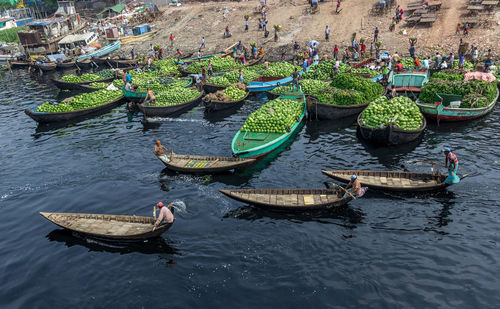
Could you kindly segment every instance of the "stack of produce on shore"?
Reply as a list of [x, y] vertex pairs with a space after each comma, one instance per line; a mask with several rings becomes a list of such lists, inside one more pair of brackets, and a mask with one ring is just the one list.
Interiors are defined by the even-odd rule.
[[234, 58], [227, 56], [229, 57], [216, 57], [205, 60], [194, 62], [187, 66], [187, 71], [191, 73], [201, 73], [203, 67], [208, 68], [209, 61], [212, 65], [213, 71], [216, 72], [226, 71], [239, 68], [243, 66], [241, 63], [237, 63]]
[[382, 96], [371, 102], [361, 115], [362, 124], [369, 128], [382, 128], [391, 124], [399, 127], [399, 129], [407, 131], [416, 130], [422, 126], [423, 122], [423, 117], [417, 105], [412, 100], [407, 97], [400, 96], [389, 100], [384, 96]]
[[[463, 65], [463, 69], [465, 70], [469, 70], [470, 71], [474, 70], [474, 64], [468, 61], [464, 61]], [[456, 69], [460, 68], [459, 67], [459, 60], [457, 59], [456, 58], [453, 62], [452, 67]]]
[[301, 115], [303, 111], [303, 105], [299, 102], [295, 100], [285, 99], [276, 99], [268, 102], [248, 117], [241, 129], [242, 132], [247, 131], [259, 133], [285, 133], [290, 131]]
[[165, 75], [176, 76], [180, 74], [177, 66], [174, 59], [170, 58], [169, 59], [165, 59], [154, 61], [153, 66], [163, 75]]
[[92, 108], [97, 106], [106, 104], [119, 98], [123, 96], [122, 91], [115, 91], [102, 89], [94, 92], [88, 93], [84, 93], [73, 97], [67, 102], [56, 104], [52, 104], [47, 101], [42, 104], [36, 108], [37, 113], [38, 112], [56, 113], [63, 112], [67, 112]]
[[302, 68], [298, 66], [293, 65], [287, 62], [279, 62], [275, 63], [271, 63], [269, 64], [269, 68], [263, 72], [262, 76], [269, 77], [285, 78], [291, 76], [294, 72], [296, 68], [298, 72], [302, 71]]
[[174, 89], [169, 89], [165, 91], [160, 92], [156, 94], [156, 102], [153, 106], [170, 106], [182, 104], [195, 99], [201, 94], [198, 90], [194, 89], [184, 88], [172, 88]]
[[[466, 96], [474, 94], [474, 101], [478, 102], [473, 106], [479, 107], [483, 107], [487, 105], [482, 105], [482, 102], [491, 102], [495, 99], [497, 92], [496, 83], [477, 80], [462, 81], [450, 80], [434, 79], [423, 86], [418, 99], [427, 103], [435, 103], [437, 99], [437, 94], [448, 94], [461, 95], [464, 100]], [[486, 100], [477, 100], [477, 96], [484, 96]], [[462, 108], [469, 104], [462, 101]], [[468, 99], [467, 102], [473, 102]]]
[[[334, 60], [326, 60], [321, 62], [310, 67], [309, 71], [304, 73], [303, 76], [304, 78], [313, 79], [325, 80], [333, 78], [335, 72], [334, 68], [336, 61]], [[343, 73], [350, 69], [349, 65], [340, 62], [338, 72]]]
[[206, 95], [206, 97], [210, 99], [210, 100], [224, 102], [230, 102], [237, 101], [242, 99], [246, 96], [245, 85], [243, 84], [235, 84], [217, 92]]

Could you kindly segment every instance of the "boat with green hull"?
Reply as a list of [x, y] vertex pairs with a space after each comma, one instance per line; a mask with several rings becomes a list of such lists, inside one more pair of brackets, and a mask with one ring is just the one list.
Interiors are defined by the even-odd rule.
[[[131, 102], [142, 102], [145, 100], [147, 93], [145, 92], [139, 92], [129, 91], [122, 87], [121, 89], [126, 99]], [[191, 87], [193, 82], [192, 78], [182, 78], [182, 80], [185, 80], [185, 84], [181, 86], [183, 87], [181, 88], [187, 88]]]
[[295, 124], [285, 133], [261, 133], [239, 130], [234, 137], [232, 141], [232, 150], [234, 155], [241, 158], [257, 158], [265, 156], [292, 138], [294, 138], [303, 126], [303, 122], [305, 118], [306, 110], [306, 102], [305, 97], [302, 91], [287, 92], [279, 97], [282, 99], [296, 100], [302, 104], [302, 111], [301, 115], [297, 117]]
[[415, 101], [418, 107], [419, 107], [423, 115], [431, 119], [433, 119], [438, 123], [442, 121], [450, 122], [470, 120], [482, 117], [484, 116], [493, 110], [499, 97], [499, 91], [498, 88], [495, 98], [486, 106], [478, 108], [461, 108], [460, 105], [462, 100], [462, 96], [458, 95], [442, 94], [438, 94], [435, 103], [427, 103], [420, 100]]

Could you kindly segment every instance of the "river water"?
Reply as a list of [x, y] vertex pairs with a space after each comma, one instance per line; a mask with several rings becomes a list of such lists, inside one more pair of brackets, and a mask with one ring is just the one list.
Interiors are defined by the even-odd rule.
[[[159, 119], [144, 125], [140, 115], [128, 115], [124, 105], [99, 117], [64, 126], [39, 126], [22, 112], [26, 105], [57, 99], [58, 91], [45, 76], [37, 79], [20, 70], [13, 75], [3, 74], [0, 81], [0, 147], [1, 151], [0, 198], [0, 308], [143, 308], [232, 307], [255, 308], [267, 307], [298, 308], [498, 308], [500, 280], [500, 207], [498, 190], [500, 181], [498, 134], [500, 127], [500, 109], [482, 119], [460, 125], [430, 126], [420, 143], [392, 148], [377, 147], [360, 142], [353, 119], [335, 122], [309, 121], [287, 149], [264, 159], [256, 166], [242, 173], [208, 177], [183, 175], [167, 172], [153, 154], [153, 142], [158, 139], [178, 153], [231, 155], [231, 139], [249, 114], [260, 106], [261, 98], [255, 98], [237, 110], [206, 116], [200, 106], [175, 118]], [[444, 160], [439, 151], [446, 145], [452, 146], [460, 161], [460, 172], [472, 174], [461, 183], [441, 192], [429, 194], [390, 194], [368, 191], [367, 195], [343, 208], [326, 213], [280, 214], [259, 210], [224, 197], [217, 190], [224, 188], [298, 187], [321, 188], [327, 179], [320, 169], [385, 169], [429, 171], [429, 167], [407, 163], [412, 160]], [[78, 237], [57, 227], [40, 216], [39, 211], [152, 215], [152, 207], [157, 201], [169, 202], [174, 200], [183, 201], [186, 206], [176, 209], [176, 223], [161, 239], [134, 245], [113, 245]]]

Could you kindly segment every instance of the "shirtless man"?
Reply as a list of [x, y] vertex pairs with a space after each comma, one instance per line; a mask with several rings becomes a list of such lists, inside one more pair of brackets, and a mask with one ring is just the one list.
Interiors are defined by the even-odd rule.
[[149, 89], [147, 89], [147, 94], [145, 98], [144, 103], [148, 102], [150, 106], [151, 105], [154, 105], [156, 102], [156, 98], [153, 91]]
[[[362, 192], [361, 185], [356, 175], [352, 175], [350, 178], [350, 182], [349, 183], [346, 187], [345, 189], [349, 191], [352, 195], [356, 196], [360, 196]], [[348, 195], [348, 193], [344, 194], [347, 195]], [[349, 190], [347, 189], [352, 188]]]
[[163, 146], [159, 140], [157, 140], [155, 145], [154, 147], [154, 151], [155, 155], [159, 156], [166, 155], [164, 151], [169, 152], [169, 150], [165, 147]]

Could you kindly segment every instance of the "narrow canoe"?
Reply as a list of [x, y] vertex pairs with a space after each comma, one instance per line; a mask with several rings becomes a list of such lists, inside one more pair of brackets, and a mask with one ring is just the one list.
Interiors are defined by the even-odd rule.
[[[293, 80], [292, 75], [284, 78], [272, 77], [266, 77], [262, 76], [252, 81], [248, 85], [248, 90], [252, 92], [260, 92], [269, 91], [275, 88], [280, 86], [284, 86], [290, 84]], [[307, 71], [314, 65], [318, 64], [320, 62], [315, 62], [308, 66], [305, 71]], [[300, 75], [304, 73], [304, 69], [303, 71], [299, 72]]]
[[235, 189], [231, 190], [220, 190], [220, 192], [229, 197], [242, 202], [251, 204], [261, 208], [282, 211], [302, 211], [328, 209], [345, 205], [352, 200], [351, 196], [343, 197], [343, 192], [335, 189]]
[[356, 115], [360, 113], [368, 106], [370, 102], [362, 104], [343, 106], [345, 105], [336, 105], [323, 103], [319, 102], [315, 96], [307, 96], [307, 107], [310, 119], [331, 120], [336, 119], [340, 119], [351, 116]]
[[145, 118], [150, 117], [165, 117], [185, 111], [192, 109], [200, 103], [202, 98], [205, 95], [202, 91], [198, 97], [190, 101], [180, 104], [169, 106], [150, 106], [144, 103], [138, 104], [139, 109], [143, 114]]
[[493, 110], [499, 97], [499, 91], [497, 87], [497, 92], [496, 96], [487, 106], [480, 108], [460, 108], [446, 107], [443, 103], [443, 98], [440, 102], [432, 103], [426, 103], [417, 99], [416, 103], [422, 113], [427, 117], [437, 121], [439, 124], [439, 121], [446, 121], [450, 122], [470, 120], [482, 117], [484, 116]]
[[[166, 167], [168, 169], [179, 172], [188, 173], [219, 173], [247, 167], [255, 162], [255, 159], [244, 159], [231, 157], [209, 156], [192, 155], [171, 154], [163, 156], [156, 156]], [[169, 161], [164, 157], [168, 157]]]
[[63, 228], [97, 238], [101, 238], [114, 240], [137, 241], [157, 237], [167, 231], [174, 223], [161, 225], [153, 231], [154, 219], [150, 217], [118, 215], [100, 214], [68, 213], [61, 213], [39, 212], [43, 217], [55, 224]]
[[73, 61], [56, 63], [56, 68], [64, 70], [65, 69], [73, 69], [78, 67], [79, 68], [83, 69], [87, 69], [91, 67], [91, 60], [89, 59], [84, 59], [86, 60], [78, 61]]
[[305, 118], [306, 110], [305, 95], [301, 92], [288, 93], [279, 97], [282, 98], [296, 100], [302, 104], [303, 106], [302, 114], [298, 118], [296, 122], [292, 127], [288, 133], [260, 133], [238, 130], [232, 141], [232, 150], [234, 155], [243, 158], [256, 158], [263, 157], [277, 148], [295, 135], [302, 127], [302, 123]]
[[97, 82], [111, 82], [117, 77], [109, 77], [111, 78], [107, 78], [95, 81], [87, 81], [79, 83], [66, 82], [60, 79], [52, 78], [51, 80], [57, 88], [61, 89], [76, 90], [80, 90], [84, 91], [89, 89], [86, 87], [81, 87], [82, 85], [85, 86], [89, 85], [90, 83]]
[[102, 105], [96, 106], [91, 108], [80, 110], [65, 112], [54, 113], [38, 112], [36, 110], [36, 106], [32, 106], [32, 108], [28, 108], [24, 110], [25, 114], [32, 118], [34, 120], [40, 123], [52, 123], [59, 122], [68, 121], [85, 117], [94, 116], [102, 114], [114, 108], [119, 106], [125, 102], [125, 100], [123, 96], [119, 98]]
[[401, 144], [408, 143], [417, 139], [421, 136], [425, 129], [427, 124], [425, 116], [423, 118], [423, 122], [420, 128], [416, 130], [400, 130], [397, 126], [389, 125], [382, 128], [369, 128], [363, 125], [361, 118], [361, 114], [359, 114], [357, 120], [359, 130], [362, 137], [367, 140], [377, 144], [388, 145], [397, 145]]
[[348, 183], [352, 174], [356, 175], [361, 184], [370, 188], [391, 191], [428, 191], [441, 189], [449, 185], [444, 182], [447, 176], [442, 174], [422, 173], [395, 171], [382, 171], [360, 170], [335, 170], [329, 171], [323, 170], [322, 173], [329, 177], [343, 182]]
[[245, 96], [243, 98], [239, 100], [226, 102], [222, 101], [211, 100], [206, 95], [203, 99], [203, 101], [205, 108], [205, 110], [210, 111], [216, 111], [228, 109], [230, 108], [239, 106], [244, 103], [244, 101], [248, 98], [249, 94], [249, 92], [247, 92]]

